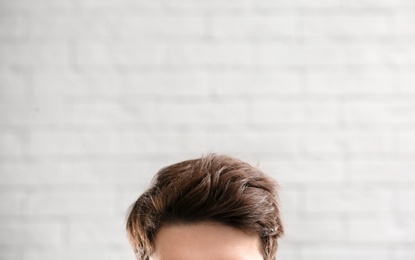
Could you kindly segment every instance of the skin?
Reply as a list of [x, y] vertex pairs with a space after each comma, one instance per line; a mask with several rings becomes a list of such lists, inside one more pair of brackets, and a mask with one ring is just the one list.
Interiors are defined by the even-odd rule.
[[238, 229], [228, 226], [216, 223], [205, 223], [172, 225], [161, 228], [156, 235], [155, 244], [155, 251], [149, 260], [241, 260], [263, 260], [261, 241], [257, 234], [248, 234]]

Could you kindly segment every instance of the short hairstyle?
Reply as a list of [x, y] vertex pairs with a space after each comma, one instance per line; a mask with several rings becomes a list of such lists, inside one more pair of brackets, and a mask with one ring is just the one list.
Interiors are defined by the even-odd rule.
[[277, 182], [256, 168], [238, 159], [223, 155], [209, 154], [201, 158], [180, 162], [161, 169], [156, 175], [150, 188], [141, 195], [130, 207], [126, 225], [127, 232], [132, 246], [138, 259], [148, 260], [155, 249], [155, 237], [157, 232], [163, 225], [180, 224], [187, 224], [203, 222], [215, 222], [234, 227], [246, 232], [259, 234], [261, 240], [264, 259], [269, 260], [275, 259], [278, 243], [278, 238], [282, 236], [284, 232], [280, 211]]

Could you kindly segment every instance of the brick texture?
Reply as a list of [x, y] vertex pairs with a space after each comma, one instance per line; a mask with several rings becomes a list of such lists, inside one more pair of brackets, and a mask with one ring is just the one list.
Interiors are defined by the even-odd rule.
[[407, 260], [415, 258], [415, 47], [415, 2], [402, 0], [329, 1], [281, 0], [153, 0], [104, 0], [60, 1], [0, 0], [0, 259], [11, 260], [104, 260], [135, 259], [127, 240], [124, 225], [128, 207], [148, 185], [155, 172], [165, 165], [211, 152], [231, 154], [259, 166], [282, 183], [281, 199], [288, 233], [281, 243], [277, 259], [294, 260], [310, 260], [354, 259]]

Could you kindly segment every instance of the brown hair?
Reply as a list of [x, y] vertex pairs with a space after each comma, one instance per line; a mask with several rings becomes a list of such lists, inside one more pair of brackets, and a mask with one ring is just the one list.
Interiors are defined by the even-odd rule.
[[254, 232], [261, 236], [264, 259], [269, 260], [275, 259], [278, 244], [277, 240], [284, 232], [280, 214], [279, 201], [277, 191], [278, 186], [275, 181], [256, 168], [238, 159], [222, 155], [210, 154], [199, 159], [183, 161], [161, 169], [156, 175], [152, 185], [130, 208], [126, 226], [129, 238], [138, 259], [148, 260], [155, 247], [154, 242], [156, 233], [162, 225], [184, 223], [193, 223], [207, 221], [212, 221], [235, 227], [246, 232]]

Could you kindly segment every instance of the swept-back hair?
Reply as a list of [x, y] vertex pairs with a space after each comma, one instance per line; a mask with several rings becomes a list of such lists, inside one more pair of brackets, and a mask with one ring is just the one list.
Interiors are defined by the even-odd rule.
[[284, 231], [281, 218], [278, 194], [278, 184], [271, 178], [256, 168], [238, 159], [223, 155], [209, 154], [201, 158], [180, 162], [161, 169], [156, 175], [150, 188], [141, 195], [129, 210], [126, 226], [129, 238], [138, 260], [148, 260], [155, 248], [155, 236], [161, 226], [182, 223], [215, 222], [234, 227], [248, 233], [257, 233], [261, 239], [264, 259], [269, 260], [275, 259], [278, 243], [278, 238], [283, 235]]

